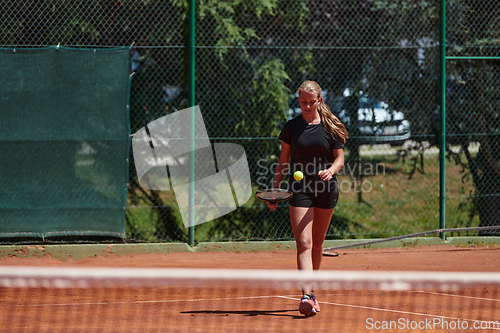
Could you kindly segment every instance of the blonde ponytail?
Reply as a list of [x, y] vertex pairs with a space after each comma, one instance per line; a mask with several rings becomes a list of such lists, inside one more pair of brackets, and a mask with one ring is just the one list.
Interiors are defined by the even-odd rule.
[[341, 140], [345, 143], [348, 138], [348, 133], [345, 127], [336, 116], [332, 113], [330, 109], [321, 96], [321, 87], [316, 82], [312, 81], [304, 81], [298, 90], [299, 95], [301, 91], [307, 91], [312, 92], [318, 94], [319, 102], [317, 109], [324, 127], [331, 134], [334, 139]]

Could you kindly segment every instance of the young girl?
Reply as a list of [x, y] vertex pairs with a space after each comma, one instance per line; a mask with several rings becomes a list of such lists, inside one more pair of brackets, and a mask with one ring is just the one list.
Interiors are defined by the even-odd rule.
[[[321, 88], [315, 81], [305, 81], [298, 89], [298, 100], [303, 114], [285, 123], [279, 138], [282, 142], [281, 153], [276, 169], [273, 187], [279, 189], [290, 164], [292, 176], [296, 171], [301, 171], [304, 175], [301, 180], [296, 180], [290, 176], [289, 189], [294, 193], [289, 203], [290, 218], [297, 249], [297, 265], [299, 270], [319, 270], [321, 262], [323, 249], [323, 244], [338, 198], [338, 188], [335, 174], [344, 166], [344, 159], [343, 148], [348, 135], [344, 125], [333, 115], [321, 96]], [[299, 305], [299, 312], [308, 316], [314, 315], [321, 310], [313, 292], [310, 287], [305, 286], [302, 291], [303, 295]], [[278, 204], [272, 205], [268, 203], [271, 211], [275, 210]]]

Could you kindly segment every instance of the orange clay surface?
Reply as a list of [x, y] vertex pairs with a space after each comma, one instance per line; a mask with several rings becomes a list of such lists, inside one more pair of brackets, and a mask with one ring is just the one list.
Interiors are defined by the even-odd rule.
[[[267, 332], [421, 332], [476, 331], [482, 320], [500, 320], [500, 293], [495, 288], [471, 289], [459, 291], [413, 291], [405, 292], [316, 290], [322, 311], [314, 317], [305, 318], [297, 312], [300, 290], [268, 290], [252, 287], [247, 288], [226, 286], [226, 288], [193, 287], [185, 288], [96, 288], [59, 290], [39, 288], [0, 288], [0, 332]], [[339, 257], [323, 257], [322, 270], [361, 270], [369, 273], [374, 270], [485, 272], [500, 272], [500, 247], [421, 246], [413, 248], [344, 249], [338, 251]], [[101, 267], [211, 268], [268, 269], [296, 269], [295, 250], [255, 252], [204, 252], [95, 257], [63, 262], [50, 257], [34, 258], [0, 257], [0, 269], [4, 266]]]

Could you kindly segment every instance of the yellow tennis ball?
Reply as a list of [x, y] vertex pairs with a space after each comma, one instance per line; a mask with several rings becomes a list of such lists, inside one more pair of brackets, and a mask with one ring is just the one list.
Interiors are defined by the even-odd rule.
[[299, 181], [303, 179], [304, 176], [302, 172], [300, 171], [296, 171], [293, 176], [295, 180]]

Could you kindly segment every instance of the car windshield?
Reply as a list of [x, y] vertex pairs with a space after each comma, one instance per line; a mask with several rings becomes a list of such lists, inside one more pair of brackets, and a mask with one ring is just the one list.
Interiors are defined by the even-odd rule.
[[367, 98], [365, 97], [361, 97], [359, 100], [359, 108], [365, 109], [366, 108], [384, 108], [380, 101], [375, 101], [377, 100]]

